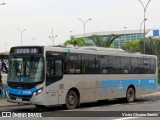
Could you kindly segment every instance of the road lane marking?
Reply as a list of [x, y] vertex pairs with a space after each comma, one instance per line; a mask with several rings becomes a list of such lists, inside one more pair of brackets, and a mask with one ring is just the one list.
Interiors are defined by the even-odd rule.
[[63, 111], [79, 111], [81, 109], [72, 109], [70, 110], [60, 110]]
[[133, 119], [137, 119], [139, 117], [124, 117], [125, 118], [112, 119], [115, 120], [126, 120]]

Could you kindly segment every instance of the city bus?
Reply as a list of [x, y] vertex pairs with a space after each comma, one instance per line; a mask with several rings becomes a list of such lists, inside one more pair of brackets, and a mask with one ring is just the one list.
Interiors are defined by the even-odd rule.
[[18, 103], [25, 103], [34, 105], [39, 108], [44, 107], [55, 105], [63, 105], [68, 109], [74, 109], [80, 106], [81, 103], [88, 102], [99, 101], [118, 98], [125, 98], [126, 102], [130, 103], [135, 101], [137, 96], [148, 94], [156, 91], [158, 82], [157, 56], [151, 55], [147, 55], [139, 53], [128, 53], [121, 49], [110, 48], [92, 47], [67, 48], [63, 47], [43, 46], [18, 46], [10, 48], [9, 61], [9, 69], [8, 73], [7, 80], [8, 87], [6, 92], [8, 101]]

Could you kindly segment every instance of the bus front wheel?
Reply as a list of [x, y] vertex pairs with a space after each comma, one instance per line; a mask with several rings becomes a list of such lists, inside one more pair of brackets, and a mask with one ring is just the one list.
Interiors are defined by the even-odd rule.
[[129, 87], [126, 94], [126, 99], [128, 103], [131, 103], [135, 101], [135, 91], [133, 87]]
[[76, 92], [72, 90], [70, 90], [67, 95], [66, 98], [66, 107], [68, 110], [71, 109], [75, 109], [78, 103], [78, 98]]

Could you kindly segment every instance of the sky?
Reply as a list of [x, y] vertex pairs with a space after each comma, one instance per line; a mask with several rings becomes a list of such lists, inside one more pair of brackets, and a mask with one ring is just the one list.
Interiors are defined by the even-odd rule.
[[[113, 31], [124, 30], [124, 27], [127, 27], [126, 30], [139, 30], [142, 22], [144, 18], [143, 19], [144, 10], [141, 3], [137, 0], [0, 0], [0, 3], [6, 3], [6, 5], [0, 5], [0, 52], [9, 51], [10, 47], [17, 46], [21, 45], [21, 36], [20, 31], [27, 29], [23, 33], [22, 41], [22, 45], [52, 45], [53, 43], [51, 39], [48, 37], [52, 35], [52, 27], [53, 29], [53, 36], [57, 35], [54, 41], [54, 44], [61, 44], [68, 40], [71, 35], [83, 34], [83, 26], [82, 22], [77, 19], [82, 19], [84, 22], [90, 18], [92, 19], [87, 22], [85, 31], [87, 32], [85, 33], [96, 32]], [[146, 25], [146, 29], [160, 29], [160, 14], [159, 16], [160, 9], [159, 4], [160, 6], [160, 0], [151, 0], [147, 8], [146, 13], [146, 19], [147, 17]], [[148, 0], [141, 0], [145, 6], [147, 4]]]

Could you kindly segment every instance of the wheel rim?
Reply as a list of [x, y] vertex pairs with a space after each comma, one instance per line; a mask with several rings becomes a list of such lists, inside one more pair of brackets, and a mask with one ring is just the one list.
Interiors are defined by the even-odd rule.
[[132, 102], [133, 100], [134, 102], [134, 92], [131, 88], [128, 92], [128, 100]]
[[67, 109], [72, 109], [76, 108], [76, 107], [78, 103], [78, 98], [76, 92], [71, 90], [71, 91], [68, 92], [66, 99], [66, 105]]
[[70, 94], [68, 98], [68, 102], [71, 106], [72, 105], [75, 103], [76, 99], [74, 95], [72, 94], [71, 95]]

